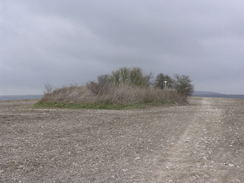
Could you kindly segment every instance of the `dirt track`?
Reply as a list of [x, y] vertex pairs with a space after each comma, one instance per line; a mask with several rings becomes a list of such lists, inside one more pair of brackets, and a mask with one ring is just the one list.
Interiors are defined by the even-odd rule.
[[189, 183], [244, 183], [244, 100], [224, 99], [192, 98], [190, 106], [159, 107], [141, 110], [117, 111], [95, 110], [45, 110], [32, 108], [33, 101], [0, 102], [0, 182], [81, 182], [85, 183], [94, 182], [119, 182], [123, 183], [142, 182], [149, 183], [153, 182], [164, 183], [170, 182]]

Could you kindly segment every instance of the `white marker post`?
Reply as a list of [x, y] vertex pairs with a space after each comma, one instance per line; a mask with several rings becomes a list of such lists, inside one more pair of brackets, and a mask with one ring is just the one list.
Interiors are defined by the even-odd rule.
[[164, 83], [164, 88], [167, 89], [167, 82], [169, 82], [165, 80]]

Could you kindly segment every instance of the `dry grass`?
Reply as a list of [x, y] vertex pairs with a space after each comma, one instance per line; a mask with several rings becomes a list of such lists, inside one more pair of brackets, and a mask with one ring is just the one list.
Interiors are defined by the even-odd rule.
[[171, 90], [163, 90], [156, 88], [144, 87], [140, 87], [128, 85], [120, 85], [120, 86], [112, 88], [109, 93], [99, 96], [98, 95], [97, 101], [102, 103], [123, 104], [123, 105], [128, 104], [133, 104], [158, 103], [176, 103], [181, 102], [182, 97], [179, 96], [175, 91]]
[[96, 96], [86, 87], [84, 86], [72, 86], [68, 87], [64, 87], [59, 89], [56, 89], [53, 91], [45, 94], [43, 98], [42, 97], [41, 102], [48, 102], [73, 103], [89, 103], [94, 102]]
[[111, 87], [106, 93], [96, 95], [90, 90], [85, 86], [75, 86], [60, 88], [62, 89], [57, 89], [50, 93], [45, 94], [43, 98], [41, 99], [40, 103], [51, 103], [74, 104], [91, 104], [98, 105], [96, 104], [109, 105], [121, 105], [126, 106], [124, 105], [147, 104], [163, 104], [168, 103], [166, 104], [172, 103], [177, 104], [185, 102], [185, 98], [179, 95], [176, 91], [172, 90], [164, 90], [156, 88], [146, 87], [141, 87], [124, 84], [120, 85]]

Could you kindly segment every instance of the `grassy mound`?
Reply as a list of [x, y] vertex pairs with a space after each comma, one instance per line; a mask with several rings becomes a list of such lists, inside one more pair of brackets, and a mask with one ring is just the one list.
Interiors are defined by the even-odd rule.
[[155, 82], [151, 82], [151, 75], [145, 74], [143, 72], [140, 68], [122, 68], [115, 71], [108, 75], [102, 75], [98, 77], [97, 81], [88, 82], [86, 86], [74, 86], [57, 89], [52, 91], [48, 90], [44, 96], [35, 106], [42, 107], [71, 108], [76, 108], [109, 109], [118, 109], [133, 108], [144, 107], [150, 105], [173, 104], [180, 104], [186, 102], [186, 97], [191, 93], [193, 88], [189, 77], [177, 75], [176, 80], [173, 79], [166, 75], [159, 74]]
[[177, 104], [182, 103], [185, 101], [177, 92], [169, 90], [165, 91], [157, 88], [145, 87], [140, 87], [128, 85], [123, 84], [119, 86], [110, 88], [107, 92], [102, 94], [96, 95], [85, 86], [78, 86], [66, 87], [54, 90], [53, 92], [47, 93], [44, 96], [34, 107], [55, 108], [68, 108], [77, 109], [81, 108], [88, 109], [119, 109], [142, 108], [148, 106], [166, 104]]

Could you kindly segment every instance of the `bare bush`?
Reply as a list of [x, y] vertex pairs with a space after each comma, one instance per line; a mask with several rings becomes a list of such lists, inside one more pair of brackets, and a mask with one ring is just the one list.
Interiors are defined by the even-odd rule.
[[86, 85], [89, 90], [96, 95], [100, 95], [99, 94], [101, 90], [100, 85], [97, 83], [93, 81], [90, 82], [86, 84], [88, 85]]
[[52, 92], [53, 90], [53, 88], [51, 84], [45, 84], [44, 87], [44, 94], [47, 94]]
[[91, 92], [95, 94], [96, 95], [101, 95], [109, 91], [110, 88], [112, 84], [111, 79], [112, 78], [108, 75], [102, 75], [98, 77], [97, 82], [92, 81], [92, 82], [87, 83], [87, 88], [91, 90]]

